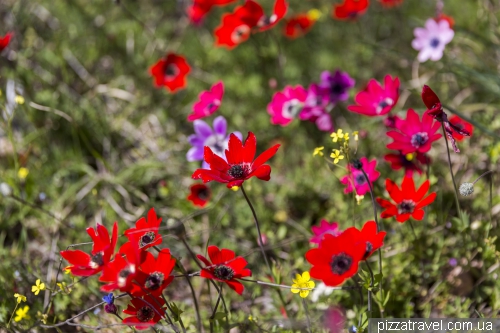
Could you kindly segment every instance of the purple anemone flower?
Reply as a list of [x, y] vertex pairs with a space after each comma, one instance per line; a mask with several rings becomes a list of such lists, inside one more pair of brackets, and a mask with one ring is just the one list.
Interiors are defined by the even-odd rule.
[[[188, 139], [189, 143], [193, 146], [187, 153], [186, 157], [189, 162], [198, 161], [203, 161], [202, 168], [208, 168], [208, 164], [204, 161], [204, 147], [207, 146], [216, 154], [225, 160], [225, 151], [228, 147], [229, 135], [226, 135], [227, 129], [227, 120], [222, 116], [217, 116], [213, 122], [213, 130], [204, 120], [196, 120], [193, 122], [195, 134], [189, 136]], [[232, 132], [241, 140], [242, 140], [242, 136], [240, 132]]]
[[326, 131], [328, 132], [333, 130], [333, 125], [329, 113], [329, 95], [327, 90], [323, 88], [316, 84], [311, 84], [307, 92], [307, 96], [305, 101], [304, 106], [299, 116], [301, 120], [308, 120], [316, 123], [317, 127], [322, 131]]
[[334, 74], [328, 71], [322, 72], [320, 78], [321, 81], [319, 85], [320, 87], [328, 90], [329, 97], [332, 104], [334, 104], [338, 102], [347, 100], [349, 95], [348, 90], [354, 86], [355, 80], [350, 77], [347, 72], [341, 72], [340, 70], [336, 70]]

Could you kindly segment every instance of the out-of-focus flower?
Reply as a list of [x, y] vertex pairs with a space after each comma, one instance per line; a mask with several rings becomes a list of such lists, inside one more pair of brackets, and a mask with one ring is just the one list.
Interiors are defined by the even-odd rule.
[[306, 271], [301, 274], [296, 274], [296, 278], [292, 280], [294, 283], [292, 285], [291, 292], [294, 293], [299, 293], [300, 297], [302, 298], [306, 298], [309, 294], [309, 293], [315, 286], [315, 282], [310, 280], [310, 276], [309, 272]]
[[26, 102], [25, 101], [24, 97], [20, 95], [16, 95], [15, 100], [16, 104], [22, 105]]
[[320, 226], [313, 226], [311, 227], [313, 234], [313, 235], [310, 240], [311, 243], [319, 244], [325, 235], [330, 234], [330, 235], [339, 236], [337, 235], [341, 234], [341, 230], [338, 228], [338, 224], [337, 222], [333, 222], [329, 223], [327, 220], [323, 219], [320, 223]]
[[420, 165], [429, 163], [429, 158], [424, 154], [418, 152], [414, 153], [403, 154], [400, 150], [398, 154], [388, 154], [384, 156], [384, 159], [390, 163], [390, 167], [394, 170], [399, 170], [404, 168], [406, 177], [413, 177], [413, 173], [416, 172], [421, 175], [423, 171]]
[[319, 282], [311, 293], [311, 300], [312, 302], [316, 302], [320, 299], [318, 298], [323, 295], [328, 296], [335, 290], [335, 288], [326, 286], [323, 282]]
[[243, 293], [244, 285], [236, 279], [252, 276], [252, 272], [246, 267], [248, 263], [243, 257], [236, 257], [234, 251], [227, 249], [220, 249], [216, 246], [210, 245], [207, 250], [210, 260], [201, 255], [196, 255], [207, 267], [202, 268], [200, 276], [206, 278], [225, 283], [240, 295]]
[[108, 313], [113, 314], [117, 314], [117, 310], [118, 310], [115, 304], [114, 303], [114, 297], [113, 293], [109, 293], [109, 294], [102, 297], [102, 300], [106, 303], [104, 307], [105, 312]]
[[[465, 131], [472, 136], [474, 129], [473, 125], [456, 115], [454, 115], [449, 119], [449, 123], [455, 128], [457, 128], [461, 130], [462, 131], [466, 130]], [[453, 138], [458, 141], [462, 141], [466, 136], [457, 131], [453, 131], [452, 134]]]
[[35, 284], [36, 285], [32, 286], [32, 292], [36, 295], [38, 295], [40, 291], [45, 290], [45, 288], [46, 288], [44, 283], [43, 282], [42, 284], [40, 279], [37, 279]]
[[360, 230], [354, 227], [351, 227], [345, 230], [344, 233], [352, 233], [353, 237], [355, 240], [356, 244], [360, 244], [366, 248], [365, 252], [363, 256], [362, 260], [365, 260], [373, 254], [377, 250], [383, 246], [383, 241], [386, 235], [386, 232], [377, 232], [377, 225], [375, 221], [368, 221], [362, 226], [364, 227]]
[[330, 100], [332, 104], [347, 100], [349, 96], [349, 89], [355, 86], [355, 80], [350, 77], [347, 72], [343, 72], [337, 69], [334, 74], [328, 71], [321, 72], [319, 87], [326, 90]]
[[472, 183], [462, 183], [459, 188], [459, 193], [463, 196], [467, 196], [471, 195], [474, 191], [474, 184]]
[[397, 221], [402, 223], [408, 220], [410, 216], [417, 220], [422, 220], [424, 216], [423, 206], [424, 207], [432, 203], [436, 199], [436, 194], [434, 191], [424, 198], [430, 187], [430, 183], [428, 179], [416, 190], [413, 178], [408, 177], [404, 177], [401, 190], [395, 183], [395, 182], [389, 179], [386, 180], [386, 189], [391, 198], [395, 202], [380, 198], [376, 198], [376, 200], [385, 210], [379, 215], [383, 218], [387, 218], [395, 216]]
[[376, 80], [372, 79], [369, 82], [366, 88], [355, 96], [355, 101], [358, 105], [349, 105], [347, 110], [369, 116], [380, 116], [389, 113], [396, 104], [399, 97], [399, 90], [400, 82], [398, 77], [393, 78], [389, 75], [385, 75], [383, 88]]
[[344, 0], [343, 4], [335, 4], [332, 16], [336, 19], [343, 20], [355, 20], [365, 12], [369, 4], [369, 0]]
[[22, 308], [18, 309], [15, 313], [14, 321], [17, 322], [18, 322], [24, 319], [29, 319], [31, 318], [28, 312], [30, 308], [30, 307], [26, 305]]
[[348, 137], [348, 133], [345, 133], [344, 134], [342, 129], [338, 129], [337, 132], [332, 133], [330, 136], [331, 137], [333, 142], [340, 142], [346, 138], [346, 134], [347, 134]]
[[342, 308], [335, 306], [330, 306], [324, 313], [322, 322], [324, 327], [326, 328], [329, 333], [338, 333], [345, 332], [344, 328], [346, 319], [345, 318], [344, 310]]
[[[347, 167], [349, 174], [345, 176], [340, 180], [342, 184], [346, 185], [344, 192], [345, 194], [350, 193], [355, 189], [358, 195], [364, 195], [371, 189], [363, 173], [360, 169], [357, 169], [350, 164]], [[359, 160], [362, 164], [362, 168], [366, 173], [368, 177], [370, 182], [372, 183], [378, 179], [381, 173], [375, 170], [377, 163], [376, 159], [372, 159], [369, 163], [367, 157], [363, 157]]]
[[204, 184], [195, 184], [190, 187], [190, 195], [186, 198], [190, 201], [196, 206], [203, 207], [207, 204], [211, 196], [211, 191], [209, 187]]
[[10, 32], [3, 36], [0, 36], [0, 52], [4, 50], [8, 45], [10, 42], [11, 38], [13, 35], [14, 34]]
[[198, 101], [193, 105], [193, 113], [188, 116], [188, 121], [193, 121], [197, 119], [201, 119], [209, 116], [214, 113], [218, 109], [221, 104], [222, 99], [224, 92], [224, 87], [223, 82], [220, 81], [212, 86], [209, 91], [204, 91], [200, 93], [198, 97]]
[[[276, 0], [273, 9], [273, 13], [269, 16], [263, 15], [257, 24], [259, 31], [264, 31], [270, 29], [276, 25], [285, 15], [287, 11], [288, 7], [288, 3], [284, 0]], [[248, 0], [251, 1], [253, 0]]]
[[160, 59], [157, 63], [150, 68], [150, 72], [154, 77], [156, 86], [159, 87], [165, 86], [171, 93], [187, 86], [186, 77], [191, 69], [185, 58], [183, 56], [172, 53], [168, 53], [165, 58]]
[[307, 95], [307, 91], [302, 86], [298, 85], [294, 87], [290, 86], [285, 87], [282, 92], [278, 92], [273, 95], [272, 101], [268, 104], [267, 109], [268, 112], [271, 116], [271, 124], [285, 126], [291, 123], [293, 119], [298, 117], [304, 106]]
[[330, 156], [333, 160], [333, 163], [336, 164], [341, 160], [345, 158], [344, 157], [339, 150], [335, 149], [334, 149]]
[[285, 27], [284, 25], [283, 31], [284, 35], [290, 39], [294, 39], [305, 35], [315, 24], [316, 20], [307, 14], [298, 14], [286, 20]]
[[[203, 161], [202, 168], [208, 169], [208, 165], [204, 159], [204, 147], [209, 147], [215, 154], [224, 159], [224, 152], [228, 147], [229, 135], [226, 135], [227, 129], [227, 120], [222, 116], [217, 116], [213, 122], [213, 130], [204, 120], [196, 120], [193, 122], [195, 134], [189, 136], [188, 139], [189, 143], [193, 146], [186, 154], [186, 158], [189, 162], [198, 161]], [[234, 132], [233, 134], [237, 136], [241, 140], [242, 136], [240, 132]]]
[[396, 131], [390, 131], [386, 133], [389, 137], [393, 138], [393, 142], [387, 145], [387, 148], [392, 149], [399, 150], [404, 154], [415, 153], [413, 152], [425, 153], [429, 151], [432, 143], [442, 137], [442, 134], [435, 133], [440, 129], [440, 124], [434, 121], [431, 117], [426, 114], [422, 115], [422, 121], [418, 115], [413, 109], [408, 109], [406, 118], [400, 122], [398, 128], [400, 132]]
[[428, 60], [437, 61], [442, 58], [445, 47], [453, 38], [454, 32], [450, 27], [448, 20], [441, 20], [437, 22], [433, 19], [427, 19], [424, 29], [419, 27], [414, 29], [415, 38], [412, 42], [412, 47], [419, 52], [417, 59], [421, 62], [424, 62]]
[[329, 113], [328, 112], [329, 98], [328, 93], [326, 89], [320, 87], [316, 84], [311, 84], [307, 91], [307, 96], [304, 103], [302, 111], [299, 114], [299, 118], [302, 120], [307, 120], [311, 122], [315, 122], [319, 130], [324, 131], [331, 131], [333, 127], [332, 121]]
[[29, 170], [27, 168], [23, 167], [21, 167], [20, 169], [19, 167], [18, 174], [18, 178], [20, 178], [22, 180], [26, 179], [29, 173]]
[[357, 202], [357, 205], [360, 205], [362, 200], [364, 199], [364, 195], [356, 195], [355, 198]]
[[26, 296], [16, 293], [15, 292], [14, 296], [16, 299], [16, 301], [18, 304], [22, 302], [26, 302]]
[[320, 156], [324, 156], [323, 149], [324, 151], [324, 146], [320, 146], [322, 147], [317, 147], [314, 149], [313, 156], [319, 155]]
[[455, 22], [453, 18], [450, 16], [446, 15], [442, 13], [440, 13], [435, 19], [436, 22], [439, 22], [443, 20], [447, 21], [449, 24], [450, 29], [453, 28]]
[[229, 141], [228, 148], [225, 152], [227, 162], [212, 151], [209, 147], [205, 147], [204, 160], [210, 165], [210, 170], [202, 169], [197, 169], [192, 176], [193, 179], [202, 179], [204, 183], [209, 182], [214, 180], [223, 183], [227, 183], [227, 188], [231, 188], [234, 186], [241, 186], [245, 180], [255, 176], [260, 179], [266, 181], [270, 180], [271, 166], [263, 164], [275, 155], [281, 144], [277, 144], [265, 151], [254, 160], [256, 149], [256, 136], [250, 131], [244, 143], [235, 135], [231, 133]]
[[229, 4], [237, 0], [194, 0], [192, 5], [188, 6], [187, 11], [188, 16], [191, 22], [195, 24], [201, 24], [204, 17], [206, 16], [213, 6], [221, 6]]
[[155, 297], [147, 295], [141, 298], [135, 298], [131, 299], [130, 303], [127, 308], [123, 312], [131, 316], [123, 319], [123, 323], [130, 326], [134, 326], [138, 330], [142, 330], [147, 329], [154, 325], [161, 320], [164, 312], [163, 306], [165, 305], [165, 301], [160, 297]]

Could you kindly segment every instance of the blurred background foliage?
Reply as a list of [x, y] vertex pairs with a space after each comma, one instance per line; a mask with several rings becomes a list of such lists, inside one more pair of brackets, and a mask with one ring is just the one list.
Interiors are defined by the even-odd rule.
[[[306, 36], [292, 41], [282, 35], [283, 22], [268, 32], [256, 34], [232, 51], [214, 47], [213, 29], [219, 24], [221, 15], [235, 6], [214, 8], [201, 26], [189, 25], [184, 9], [189, 1], [75, 0], [4, 0], [0, 2], [0, 35], [13, 30], [15, 38], [0, 58], [0, 84], [3, 113], [0, 132], [0, 180], [11, 187], [14, 195], [31, 206], [4, 195], [0, 200], [0, 323], [6, 323], [15, 305], [13, 293], [27, 294], [32, 320], [15, 324], [18, 331], [36, 325], [36, 313], [47, 305], [49, 294], [34, 296], [30, 288], [38, 277], [52, 287], [59, 263], [59, 252], [71, 244], [90, 241], [84, 230], [100, 222], [109, 228], [117, 220], [122, 232], [153, 206], [164, 220], [175, 218], [184, 221], [189, 242], [197, 253], [204, 253], [207, 243], [230, 248], [247, 259], [256, 279], [266, 280], [266, 271], [257, 246], [253, 219], [241, 193], [230, 191], [220, 184], [210, 184], [214, 194], [208, 209], [195, 209], [187, 199], [192, 173], [200, 164], [186, 162], [187, 138], [194, 130], [186, 119], [198, 94], [220, 79], [225, 83], [226, 91], [219, 113], [227, 118], [229, 131], [255, 132], [260, 152], [277, 142], [283, 145], [271, 161], [272, 181], [249, 180], [247, 189], [259, 215], [281, 283], [290, 285], [296, 273], [311, 269], [303, 255], [309, 248], [310, 227], [323, 219], [339, 222], [342, 229], [373, 219], [369, 195], [358, 205], [352, 195], [344, 195], [339, 179], [346, 173], [311, 155], [315, 146], [333, 146], [327, 133], [319, 132], [314, 124], [296, 121], [285, 128], [271, 125], [266, 107], [274, 93], [285, 86], [318, 82], [321, 71], [341, 69], [357, 80], [349, 101], [373, 77], [380, 82], [387, 73], [401, 78], [401, 95], [393, 114], [405, 115], [408, 108], [424, 112], [419, 93], [423, 83], [431, 86], [448, 106], [487, 130], [477, 128], [472, 138], [460, 143], [461, 154], [451, 154], [458, 182], [471, 181], [486, 170], [495, 170], [492, 210], [489, 203], [489, 176], [477, 183], [474, 195], [460, 200], [467, 217], [458, 220], [443, 140], [436, 142], [431, 151], [431, 189], [439, 194], [435, 202], [427, 209], [424, 221], [414, 222], [416, 236], [407, 223], [401, 225], [392, 219], [382, 221], [388, 233], [383, 251], [383, 290], [392, 292], [383, 312], [388, 317], [496, 317], [500, 308], [500, 283], [498, 277], [499, 214], [500, 102], [500, 4], [495, 0], [444, 1], [444, 13], [455, 18], [455, 36], [441, 61], [419, 64], [411, 44], [414, 29], [435, 15], [436, 0], [405, 0], [401, 6], [388, 9], [373, 0], [367, 13], [354, 22], [335, 21], [330, 17], [333, 0], [290, 0], [289, 16], [317, 8], [324, 14]], [[284, 319], [274, 290], [247, 283], [243, 298], [228, 291], [225, 296], [232, 313], [229, 322], [243, 332], [257, 330], [302, 331], [306, 322], [300, 297], [283, 290], [292, 320]], [[364, 117], [348, 112], [343, 102], [331, 110], [335, 126], [349, 132], [364, 131], [356, 155], [377, 159], [381, 178], [374, 184], [376, 196], [384, 196], [384, 180], [389, 177], [399, 183], [404, 173], [392, 171], [383, 159], [389, 139], [381, 118]], [[192, 68], [187, 88], [175, 94], [155, 88], [147, 69], [168, 52], [184, 54]], [[48, 323], [57, 323], [101, 301], [96, 277], [74, 286], [70, 295], [57, 295]], [[319, 328], [326, 308], [335, 306], [345, 314], [346, 326], [356, 323], [367, 305], [356, 290], [337, 291], [314, 302], [308, 300], [310, 316]], [[195, 316], [187, 283], [179, 278], [167, 290], [168, 297], [184, 311], [184, 322], [194, 328]], [[200, 278], [192, 280], [199, 297], [206, 326], [216, 294]], [[185, 249], [165, 223], [165, 245], [192, 271], [197, 270]], [[95, 311], [82, 317], [79, 322], [91, 325], [117, 323], [117, 319]], [[9, 82], [16, 84], [16, 94], [24, 97], [24, 104], [9, 104], [5, 91]], [[26, 178], [18, 177], [21, 166], [29, 171]], [[69, 275], [59, 274], [59, 281], [71, 282]], [[273, 2], [260, 1], [269, 12]], [[118, 300], [119, 309], [125, 309], [126, 300]], [[352, 287], [359, 279], [352, 279], [345, 284]], [[374, 316], [379, 316], [379, 307], [374, 306]], [[54, 219], [40, 210], [52, 212]], [[426, 179], [416, 176], [417, 184]]]

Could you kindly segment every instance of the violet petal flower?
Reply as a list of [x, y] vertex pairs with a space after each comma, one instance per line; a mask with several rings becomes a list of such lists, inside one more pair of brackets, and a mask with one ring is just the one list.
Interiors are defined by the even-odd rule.
[[348, 99], [349, 93], [348, 94], [349, 89], [353, 87], [356, 81], [350, 77], [347, 72], [341, 72], [340, 70], [336, 70], [334, 74], [328, 71], [321, 72], [320, 81], [320, 87], [328, 90], [330, 101], [333, 105], [334, 104], [340, 101], [344, 101]]

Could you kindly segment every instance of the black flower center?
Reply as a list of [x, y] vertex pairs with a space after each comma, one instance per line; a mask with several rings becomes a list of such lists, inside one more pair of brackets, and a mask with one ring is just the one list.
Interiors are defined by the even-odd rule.
[[201, 200], [207, 200], [209, 196], [209, 189], [207, 188], [202, 188], [198, 190], [196, 194], [197, 194], [197, 197]]
[[366, 241], [366, 248], [365, 253], [363, 257], [364, 259], [368, 257], [368, 255], [372, 252], [373, 248], [373, 246], [370, 242]]
[[365, 174], [359, 174], [355, 176], [355, 183], [358, 185], [362, 185], [366, 183], [366, 179], [364, 175]]
[[411, 143], [413, 147], [418, 148], [425, 144], [428, 140], [428, 134], [425, 132], [421, 132], [414, 134], [411, 139]]
[[164, 72], [166, 78], [171, 80], [176, 76], [178, 75], [179, 71], [178, 67], [174, 64], [169, 64], [165, 67]]
[[154, 318], [154, 310], [149, 306], [143, 306], [137, 311], [136, 315], [138, 320], [142, 322], [147, 322]]
[[153, 272], [146, 278], [145, 285], [146, 288], [152, 290], [156, 290], [160, 287], [164, 280], [164, 274], [160, 272]]
[[218, 279], [223, 280], [231, 280], [233, 277], [235, 273], [233, 269], [230, 267], [223, 265], [219, 265], [214, 269], [213, 273]]
[[343, 85], [342, 85], [339, 83], [335, 83], [331, 85], [330, 90], [332, 94], [339, 94], [343, 93], [344, 89]]
[[100, 252], [92, 256], [91, 261], [91, 262], [90, 266], [96, 268], [104, 265], [103, 254], [103, 252]]
[[376, 113], [380, 113], [382, 112], [384, 108], [391, 106], [394, 104], [394, 101], [390, 98], [387, 97], [379, 102], [376, 108]]
[[155, 233], [153, 232], [147, 232], [141, 237], [139, 243], [139, 247], [141, 248], [153, 242], [155, 238]]
[[414, 201], [412, 200], [403, 200], [398, 206], [398, 214], [406, 214], [413, 213], [414, 209], [416, 205]]
[[431, 38], [430, 45], [431, 47], [435, 48], [440, 44], [440, 40], [437, 38], [433, 38], [432, 40]]
[[239, 164], [237, 165], [233, 165], [227, 172], [228, 175], [234, 178], [238, 179], [243, 178], [249, 173], [249, 169], [247, 165], [243, 165]]
[[330, 264], [331, 269], [333, 273], [338, 275], [342, 275], [350, 269], [352, 265], [352, 261], [353, 261], [352, 257], [348, 255], [345, 253], [341, 253], [333, 256], [332, 257]]
[[134, 267], [129, 265], [128, 266], [121, 270], [120, 271], [118, 275], [118, 284], [120, 287], [124, 287], [126, 285], [128, 276], [134, 272]]

